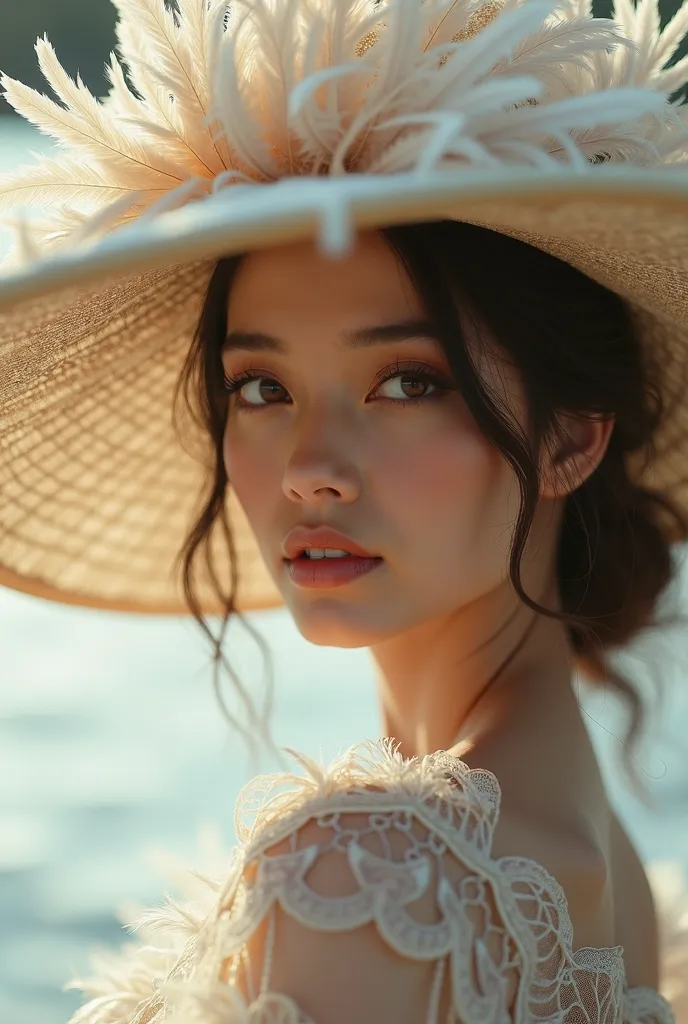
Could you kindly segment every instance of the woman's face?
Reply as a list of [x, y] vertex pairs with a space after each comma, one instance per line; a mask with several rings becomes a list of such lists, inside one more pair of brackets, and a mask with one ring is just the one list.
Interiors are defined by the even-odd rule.
[[[500, 586], [507, 579], [507, 560], [519, 498], [512, 470], [478, 430], [452, 378], [440, 344], [423, 331], [423, 311], [403, 268], [379, 234], [362, 234], [350, 257], [333, 261], [308, 244], [287, 245], [247, 256], [232, 284], [227, 314], [230, 343], [222, 357], [226, 376], [247, 382], [231, 396], [224, 443], [224, 458], [229, 480], [255, 532], [263, 557], [301, 633], [313, 643], [345, 647], [370, 646], [432, 619], [446, 616]], [[293, 575], [285, 554], [285, 538], [299, 524], [332, 526], [382, 561], [341, 585], [307, 586]], [[319, 560], [299, 570], [311, 579], [323, 572]], [[389, 325], [417, 324], [401, 331]]]

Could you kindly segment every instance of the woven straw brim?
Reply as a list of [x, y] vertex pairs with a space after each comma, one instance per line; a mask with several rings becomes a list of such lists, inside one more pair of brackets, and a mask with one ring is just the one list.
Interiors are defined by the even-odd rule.
[[[209, 442], [191, 430], [182, 447], [172, 427], [172, 395], [199, 317], [212, 270], [218, 257], [313, 236], [331, 247], [345, 236], [344, 225], [364, 228], [450, 217], [515, 235], [568, 262], [630, 301], [649, 354], [662, 370], [668, 414], [651, 463], [633, 468], [638, 477], [688, 507], [688, 183], [679, 175], [600, 167], [586, 174], [465, 174], [458, 176], [288, 180], [206, 200], [111, 234], [91, 251], [64, 253], [21, 274], [0, 278], [0, 584], [64, 603], [143, 613], [186, 613], [180, 578], [171, 568], [196, 515], [208, 476]], [[229, 511], [238, 558], [238, 608], [268, 608], [281, 603], [243, 516], [230, 494]], [[194, 580], [206, 614], [221, 613], [206, 571]], [[223, 544], [213, 544], [216, 572], [226, 588], [231, 568]]]

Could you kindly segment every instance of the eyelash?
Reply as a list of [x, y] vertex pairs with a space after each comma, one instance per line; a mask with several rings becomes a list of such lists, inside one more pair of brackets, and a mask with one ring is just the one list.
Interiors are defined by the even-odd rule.
[[[396, 406], [408, 406], [441, 398], [452, 388], [446, 378], [422, 364], [415, 363], [404, 365], [397, 363], [394, 368], [384, 372], [383, 376], [375, 382], [373, 390], [380, 388], [384, 383], [398, 376], [410, 376], [422, 383], [434, 385], [436, 389], [432, 394], [401, 399], [394, 399], [383, 396], [376, 400], [388, 402]], [[278, 381], [265, 373], [247, 369], [234, 376], [224, 374], [224, 394], [229, 398], [251, 381], [260, 380]], [[273, 405], [285, 404], [281, 401], [266, 403], [262, 405], [248, 404], [236, 404], [241, 411], [257, 411]]]

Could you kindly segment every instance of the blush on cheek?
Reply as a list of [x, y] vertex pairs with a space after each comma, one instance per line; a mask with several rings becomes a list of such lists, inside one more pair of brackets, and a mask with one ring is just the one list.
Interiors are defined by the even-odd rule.
[[447, 502], [457, 494], [478, 496], [490, 487], [490, 483], [500, 474], [501, 457], [481, 436], [477, 438], [468, 432], [450, 435], [446, 431], [435, 433], [432, 438], [423, 437], [416, 443], [405, 443], [380, 454], [379, 462], [374, 474], [378, 481], [386, 480], [384, 488], [388, 493], [403, 492], [406, 497], [411, 495], [421, 502]]
[[230, 482], [237, 492], [246, 491], [250, 494], [260, 486], [261, 479], [265, 476], [260, 460], [256, 460], [246, 446], [228, 443], [226, 439], [223, 448], [224, 463], [228, 478]]
[[281, 486], [282, 476], [276, 455], [269, 445], [253, 445], [235, 439], [228, 441], [226, 437], [223, 446], [223, 455], [229, 486], [246, 516], [260, 548], [266, 553], [266, 547], [275, 544], [274, 521], [284, 497]]
[[243, 446], [230, 443], [225, 435], [223, 446], [223, 454], [224, 464], [229, 483], [242, 504], [244, 504], [244, 496], [249, 497], [259, 481], [255, 479], [261, 475], [256, 472], [255, 464], [248, 454]]
[[419, 443], [400, 447], [378, 462], [373, 470], [376, 503], [390, 533], [394, 533], [407, 552], [422, 552], [423, 561], [436, 566], [452, 565], [457, 557], [465, 569], [489, 539], [489, 554], [485, 550], [480, 557], [501, 561], [508, 549], [510, 531], [504, 527], [513, 517], [514, 492], [518, 495], [511, 471], [501, 455], [480, 436], [449, 434], [445, 431], [436, 434], [432, 444], [425, 438]]

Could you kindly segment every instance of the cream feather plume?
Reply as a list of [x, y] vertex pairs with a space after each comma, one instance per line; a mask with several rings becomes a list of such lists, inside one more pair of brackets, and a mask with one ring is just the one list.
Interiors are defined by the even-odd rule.
[[[117, 46], [105, 68], [110, 92], [101, 102], [65, 72], [46, 37], [36, 42], [39, 65], [59, 103], [3, 74], [0, 79], [8, 104], [64, 150], [0, 178], [0, 209], [17, 232], [19, 257], [90, 241], [137, 219], [198, 200], [238, 182], [265, 183], [290, 175], [369, 173], [417, 173], [425, 170], [527, 165], [555, 172], [570, 165], [590, 173], [599, 160], [681, 169], [688, 155], [686, 115], [669, 97], [688, 78], [688, 57], [667, 68], [688, 30], [688, 3], [660, 30], [658, 0], [617, 0], [613, 19], [592, 18], [590, 0], [228, 0], [178, 0], [174, 11], [161, 0], [112, 0], [117, 10]], [[28, 209], [47, 206], [39, 220], [30, 221]]]

